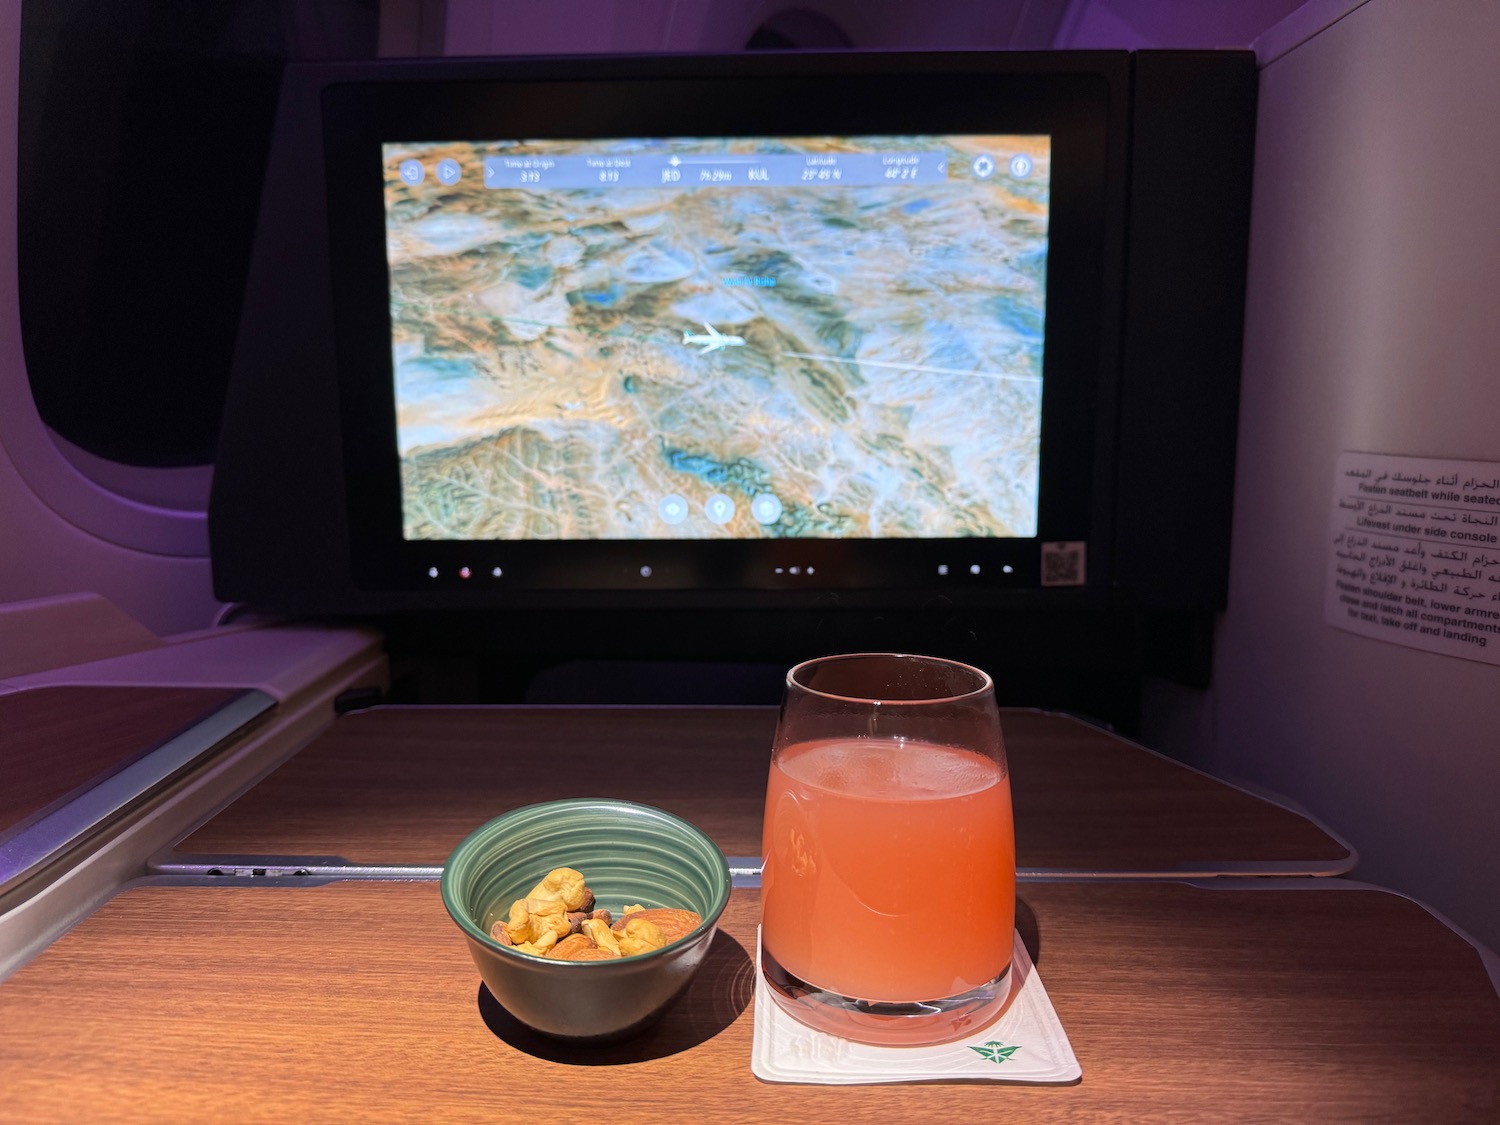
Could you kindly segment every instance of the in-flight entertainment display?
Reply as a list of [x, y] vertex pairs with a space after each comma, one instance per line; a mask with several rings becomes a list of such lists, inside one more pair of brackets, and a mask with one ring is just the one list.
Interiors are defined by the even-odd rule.
[[925, 596], [995, 598], [1043, 587], [1100, 591], [1110, 518], [1105, 496], [1115, 338], [1110, 328], [1124, 183], [1111, 92], [1123, 59], [1053, 74], [1040, 59], [838, 57], [816, 62], [802, 58], [547, 60], [399, 67], [403, 78], [330, 82], [320, 93], [337, 372], [341, 478], [350, 578], [361, 591], [428, 591], [461, 604], [644, 604], [681, 606], [899, 602]]
[[408, 542], [477, 541], [1028, 538], [1038, 534], [1052, 140], [1047, 134], [1005, 135], [857, 135], [642, 139], [461, 140], [382, 143], [390, 340], [402, 538]]
[[753, 626], [831, 629], [848, 613], [989, 611], [1064, 615], [1114, 605], [1182, 610], [1223, 604], [1256, 71], [1247, 52], [850, 52], [313, 62], [286, 69], [209, 515], [217, 595], [289, 613], [598, 613], [588, 628], [711, 631], [743, 614], [789, 613]]

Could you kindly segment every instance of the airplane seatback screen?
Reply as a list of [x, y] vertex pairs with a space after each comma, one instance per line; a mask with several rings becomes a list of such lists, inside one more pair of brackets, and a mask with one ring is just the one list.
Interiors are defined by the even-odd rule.
[[814, 136], [423, 141], [382, 144], [392, 380], [404, 540], [940, 539], [1037, 535], [1049, 225], [1049, 135]]

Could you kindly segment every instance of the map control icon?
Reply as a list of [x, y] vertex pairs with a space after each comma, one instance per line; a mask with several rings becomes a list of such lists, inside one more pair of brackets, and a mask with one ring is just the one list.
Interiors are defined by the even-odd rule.
[[462, 174], [462, 169], [458, 161], [450, 158], [439, 161], [436, 167], [436, 174], [439, 181], [445, 185], [451, 185], [458, 182]]
[[421, 183], [425, 176], [425, 170], [420, 161], [413, 159], [403, 160], [399, 166], [399, 177], [406, 183], [410, 185], [416, 185]]
[[1034, 167], [1033, 161], [1026, 154], [1016, 154], [1011, 159], [1008, 166], [1010, 174], [1015, 178], [1024, 179], [1030, 175]]
[[658, 505], [658, 512], [662, 520], [669, 525], [681, 524], [686, 519], [689, 510], [687, 502], [681, 496], [670, 494], [661, 499]]
[[782, 514], [783, 506], [780, 500], [773, 494], [765, 493], [756, 496], [751, 503], [751, 514], [759, 523], [768, 525], [776, 522]]
[[728, 523], [735, 513], [735, 504], [731, 498], [723, 494], [713, 494], [706, 501], [704, 506], [707, 517], [713, 524], [722, 525]]
[[972, 161], [971, 168], [974, 175], [980, 179], [988, 179], [994, 174], [996, 167], [994, 159], [987, 155], [979, 155]]

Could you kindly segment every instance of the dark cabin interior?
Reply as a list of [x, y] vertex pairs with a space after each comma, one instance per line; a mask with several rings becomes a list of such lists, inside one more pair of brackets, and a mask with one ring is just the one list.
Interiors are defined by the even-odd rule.
[[[9, 1], [0, 7], [9, 235], [0, 259], [0, 1085], [14, 1120], [484, 1119], [500, 1112], [765, 1120], [1018, 1114], [1032, 1120], [1493, 1120], [1500, 1111], [1500, 753], [1500, 392], [1494, 390], [1500, 8], [1374, 0], [994, 0], [563, 0]], [[796, 774], [846, 734], [863, 764], [916, 747], [988, 769], [984, 810], [911, 774]], [[867, 653], [942, 668], [941, 685], [814, 679]], [[538, 879], [559, 866], [592, 870], [605, 936], [564, 911]], [[697, 917], [621, 957], [625, 903]], [[972, 948], [981, 968], [908, 993], [885, 983]], [[972, 706], [978, 724], [947, 740], [919, 717]], [[599, 965], [558, 964], [551, 941], [588, 945]]]

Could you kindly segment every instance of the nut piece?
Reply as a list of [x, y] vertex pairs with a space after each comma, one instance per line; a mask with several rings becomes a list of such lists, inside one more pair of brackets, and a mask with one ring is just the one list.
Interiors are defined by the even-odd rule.
[[634, 919], [641, 919], [651, 922], [660, 932], [666, 943], [674, 942], [685, 936], [700, 925], [703, 919], [695, 912], [669, 908], [653, 908], [636, 911], [627, 908], [625, 914], [614, 924], [613, 929], [618, 933], [623, 932], [627, 924]]
[[597, 961], [613, 959], [618, 959], [620, 955], [600, 947], [589, 946], [573, 953], [568, 959], [576, 961]]
[[561, 899], [565, 904], [568, 911], [591, 910], [595, 899], [592, 891], [586, 886], [584, 877], [581, 872], [570, 868], [557, 868], [549, 872], [526, 896], [533, 899]]
[[528, 898], [513, 902], [507, 924], [510, 939], [518, 946], [527, 942], [537, 943], [545, 935], [550, 934], [555, 941], [568, 935], [572, 929], [566, 915], [565, 903], [559, 899], [542, 899]]
[[590, 919], [582, 923], [582, 933], [592, 944], [617, 956], [622, 952], [619, 940], [609, 926], [599, 919]]
[[582, 923], [590, 919], [601, 920], [607, 926], [611, 924], [612, 918], [610, 911], [606, 909], [599, 909], [591, 912], [581, 911], [571, 911], [566, 915], [574, 934], [581, 932]]
[[634, 914], [626, 920], [619, 937], [619, 947], [623, 955], [629, 956], [648, 952], [662, 947], [668, 943], [659, 927], [642, 916], [647, 912], [641, 911]]
[[545, 954], [550, 959], [570, 960], [578, 959], [576, 955], [582, 951], [596, 949], [593, 943], [587, 936], [580, 934], [572, 934], [553, 945]]
[[557, 935], [552, 932], [548, 932], [534, 942], [526, 942], [518, 943], [515, 947], [518, 951], [536, 956], [545, 956], [547, 952], [557, 941]]

